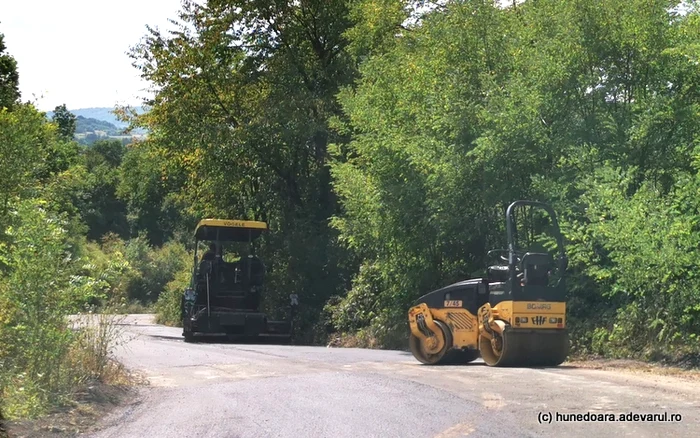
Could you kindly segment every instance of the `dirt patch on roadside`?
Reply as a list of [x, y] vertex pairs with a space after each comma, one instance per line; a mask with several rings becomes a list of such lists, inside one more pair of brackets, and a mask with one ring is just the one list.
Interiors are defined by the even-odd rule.
[[573, 359], [566, 363], [577, 368], [613, 371], [621, 371], [639, 375], [654, 375], [669, 376], [696, 382], [700, 382], [700, 369], [696, 368], [685, 368], [677, 366], [666, 365], [655, 363], [649, 363], [640, 361], [623, 359], [612, 359], [586, 358], [584, 359]]
[[7, 435], [0, 434], [0, 438], [39, 438], [43, 437], [62, 438], [72, 438], [96, 430], [99, 422], [118, 407], [129, 404], [137, 397], [139, 387], [148, 383], [142, 375], [125, 373], [117, 384], [96, 383], [87, 387], [76, 396], [72, 404], [55, 410], [40, 418], [31, 420], [13, 421], [5, 421], [4, 427]]
[[1, 409], [0, 412], [0, 438], [8, 438], [8, 435], [6, 427], [4, 418]]

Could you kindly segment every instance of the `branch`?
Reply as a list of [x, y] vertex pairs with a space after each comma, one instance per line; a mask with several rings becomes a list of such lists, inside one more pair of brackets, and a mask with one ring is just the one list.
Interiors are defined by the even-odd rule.
[[[290, 196], [296, 205], [303, 206], [297, 183], [291, 175], [271, 160], [267, 158], [269, 154], [253, 144], [249, 145], [259, 161], [273, 170], [277, 175], [281, 179], [286, 183]], [[240, 126], [240, 124], [223, 102], [211, 81], [206, 78], [204, 78], [218, 105], [225, 114], [226, 121], [235, 128]]]

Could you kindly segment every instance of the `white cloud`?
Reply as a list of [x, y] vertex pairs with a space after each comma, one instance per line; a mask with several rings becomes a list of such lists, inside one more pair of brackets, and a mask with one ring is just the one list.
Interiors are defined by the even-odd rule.
[[3, 33], [7, 52], [15, 58], [18, 64], [22, 101], [33, 100], [41, 110], [51, 110], [56, 106], [64, 103], [71, 109], [112, 106], [118, 103], [139, 104], [147, 86], [139, 77], [126, 52], [146, 34], [146, 25], [171, 28], [168, 19], [175, 19], [180, 8], [180, 0], [124, 0], [117, 2], [100, 2], [85, 0], [66, 0], [59, 2], [47, 0], [0, 1], [0, 33]]

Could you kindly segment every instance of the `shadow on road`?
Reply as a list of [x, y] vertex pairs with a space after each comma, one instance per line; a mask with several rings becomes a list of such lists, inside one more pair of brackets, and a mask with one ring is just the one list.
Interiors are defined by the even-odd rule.
[[[457, 367], [487, 367], [486, 363], [481, 361], [477, 362], [461, 363], [444, 363], [429, 365], [431, 364], [423, 364], [416, 361], [416, 365], [424, 367], [448, 367], [452, 366]], [[526, 366], [502, 367], [505, 368], [525, 368], [541, 370], [554, 369], [579, 369], [580, 367], [573, 365], [544, 366], [530, 366], [524, 365]]]
[[183, 337], [182, 336], [170, 335], [162, 335], [148, 334], [147, 336], [154, 338], [160, 339], [173, 340], [178, 340], [182, 341]]
[[479, 362], [459, 363], [453, 362], [433, 364], [425, 364], [421, 363], [416, 360], [416, 365], [423, 367], [429, 368], [440, 367], [478, 367], [485, 366], [484, 362]]
[[558, 366], [536, 367], [532, 367], [530, 368], [539, 369], [577, 369], [581, 368], [581, 367], [573, 365], [560, 365]]
[[[287, 340], [282, 340], [274, 338], [259, 337], [261, 338], [252, 337], [248, 338], [242, 337], [229, 338], [227, 335], [198, 335], [190, 342], [187, 344], [215, 344], [238, 345], [283, 345], [308, 346], [304, 344], [296, 344]], [[149, 337], [185, 342], [183, 336], [179, 335], [148, 334]]]

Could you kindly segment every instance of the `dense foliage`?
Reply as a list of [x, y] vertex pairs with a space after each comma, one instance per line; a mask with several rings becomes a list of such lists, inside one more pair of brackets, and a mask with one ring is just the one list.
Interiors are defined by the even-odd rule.
[[577, 351], [632, 356], [698, 351], [698, 290], [693, 279], [696, 204], [693, 200], [698, 124], [698, 12], [694, 4], [663, 1], [604, 2], [548, 0], [518, 2], [504, 6], [489, 1], [397, 2], [360, 0], [343, 2], [302, 1], [294, 5], [263, 1], [208, 1], [203, 7], [184, 1], [179, 30], [168, 34], [154, 29], [133, 52], [135, 64], [157, 89], [148, 114], [135, 119], [136, 125], [149, 128], [154, 135], [133, 154], [140, 157], [125, 175], [130, 181], [131, 202], [154, 240], [169, 238], [156, 230], [174, 230], [203, 216], [233, 216], [270, 221], [274, 232], [265, 240], [264, 255], [273, 267], [271, 304], [279, 304], [287, 292], [297, 292], [308, 309], [303, 320], [398, 347], [404, 344], [406, 308], [413, 299], [430, 289], [483, 271], [486, 250], [502, 245], [504, 208], [515, 198], [546, 200], [560, 213], [571, 259], [570, 304]]
[[81, 319], [74, 316], [96, 310], [121, 312], [138, 310], [144, 304], [155, 301], [156, 297], [184, 266], [185, 248], [174, 242], [161, 248], [152, 248], [142, 237], [132, 236], [128, 221], [126, 203], [117, 197], [124, 146], [118, 141], [101, 141], [86, 149], [73, 141], [75, 118], [63, 105], [57, 107], [51, 120], [28, 103], [22, 103], [15, 91], [17, 74], [11, 72], [0, 78], [0, 96], [15, 96], [15, 101], [0, 105], [0, 171], [3, 177], [0, 183], [0, 416], [12, 419], [40, 415], [55, 406], [71, 402], [76, 395], [97, 382], [110, 383], [121, 379], [120, 367], [111, 360], [110, 353], [118, 339], [113, 320], [101, 318]]
[[[698, 38], [700, 30], [697, 9], [682, 15], [673, 12], [674, 1], [604, 2], [543, 0], [501, 9], [482, 1], [449, 2], [398, 38], [388, 25], [390, 46], [378, 45], [361, 65], [361, 80], [338, 96], [348, 117], [343, 126], [352, 133], [353, 141], [340, 147], [332, 169], [345, 212], [332, 220], [346, 243], [363, 256], [364, 264], [356, 285], [336, 310], [351, 308], [353, 312], [335, 311], [335, 321], [348, 329], [372, 328], [400, 331], [405, 308], [419, 294], [484, 266], [483, 256], [501, 237], [502, 210], [512, 199], [527, 198], [552, 202], [562, 217], [574, 274], [569, 297], [578, 350], [623, 355], [698, 352], [698, 285], [694, 283], [697, 204], [692, 198], [697, 171], [694, 164], [698, 143]], [[380, 291], [368, 300], [368, 290]]]
[[94, 265], [88, 254], [84, 234], [85, 226], [72, 199], [78, 198], [86, 186], [80, 175], [84, 173], [81, 154], [76, 145], [62, 135], [57, 125], [51, 123], [30, 105], [14, 102], [11, 109], [0, 108], [0, 165], [5, 176], [0, 189], [0, 309], [0, 395], [5, 415], [11, 418], [38, 415], [50, 406], [70, 399], [77, 389], [95, 379], [102, 379], [107, 368], [107, 359], [105, 351], [91, 329], [72, 331], [66, 316], [87, 310], [96, 303], [106, 301], [116, 278], [121, 276], [125, 266], [113, 257], [101, 267]]

